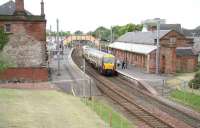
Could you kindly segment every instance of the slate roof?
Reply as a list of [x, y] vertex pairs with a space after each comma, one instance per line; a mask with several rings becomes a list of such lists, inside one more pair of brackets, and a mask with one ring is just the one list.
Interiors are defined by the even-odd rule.
[[[0, 15], [13, 15], [13, 14], [15, 11], [15, 2], [11, 0], [8, 1], [8, 2], [0, 6]], [[28, 15], [33, 15], [31, 13], [26, 10], [25, 10]]]
[[110, 48], [118, 49], [131, 52], [142, 54], [145, 54], [146, 55], [157, 49], [157, 47], [153, 45], [136, 44], [131, 43], [115, 42], [109, 45]]
[[181, 24], [161, 24], [160, 26], [160, 30], [174, 30], [180, 33], [182, 33], [182, 31]]
[[199, 30], [200, 30], [200, 26], [199, 26], [197, 27], [195, 28]]
[[180, 47], [176, 49], [176, 55], [179, 56], [195, 56], [196, 55], [193, 51], [192, 47]]
[[[157, 38], [156, 34], [157, 36], [156, 32], [153, 32], [149, 31], [147, 32], [129, 32], [121, 36], [117, 41], [120, 42], [130, 43], [141, 44], [151, 45], [155, 45], [155, 39]], [[160, 30], [160, 38], [161, 38], [169, 32], [171, 31], [169, 30]]]
[[200, 29], [195, 29], [191, 30], [187, 29], [183, 29], [183, 34], [188, 37], [194, 37], [192, 36], [199, 37], [200, 37]]

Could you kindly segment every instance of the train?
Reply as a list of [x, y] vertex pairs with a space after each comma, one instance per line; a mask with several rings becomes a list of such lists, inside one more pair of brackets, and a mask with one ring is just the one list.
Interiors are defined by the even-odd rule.
[[105, 75], [107, 75], [112, 76], [117, 75], [116, 66], [116, 59], [114, 55], [103, 52], [93, 48], [91, 48], [88, 46], [83, 46], [83, 56], [91, 65], [92, 63], [92, 66], [98, 70], [100, 74]]

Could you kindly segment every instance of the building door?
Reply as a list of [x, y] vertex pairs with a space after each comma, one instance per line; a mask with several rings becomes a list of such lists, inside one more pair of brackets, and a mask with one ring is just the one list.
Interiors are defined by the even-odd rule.
[[166, 60], [164, 55], [162, 56], [161, 65], [161, 73], [165, 73], [165, 66]]

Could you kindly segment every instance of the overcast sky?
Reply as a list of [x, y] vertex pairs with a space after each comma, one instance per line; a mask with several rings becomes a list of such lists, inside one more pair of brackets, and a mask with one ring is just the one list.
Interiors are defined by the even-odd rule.
[[[61, 23], [60, 26], [62, 30], [67, 31], [71, 31], [73, 32], [77, 30], [81, 30], [87, 32], [96, 28], [100, 26], [110, 27], [112, 25], [121, 25], [129, 23], [134, 23], [136, 24], [141, 23], [142, 20], [150, 19], [160, 17], [158, 18], [166, 19], [167, 23], [180, 23], [183, 27], [191, 29], [196, 27], [200, 25], [200, 0], [44, 0], [45, 4], [45, 10], [47, 21], [47, 28], [51, 25], [54, 30], [56, 29], [55, 24], [56, 26], [56, 18], [60, 18], [59, 19]], [[40, 14], [40, 0], [25, 0], [25, 8], [34, 14]], [[0, 5], [6, 2], [10, 0], [0, 0]]]

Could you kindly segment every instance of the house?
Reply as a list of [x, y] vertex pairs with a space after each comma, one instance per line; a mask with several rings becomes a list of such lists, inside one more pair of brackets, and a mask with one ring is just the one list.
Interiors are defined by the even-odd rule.
[[[177, 30], [160, 30], [159, 38], [160, 44], [159, 51], [159, 72], [161, 73], [172, 74], [178, 72], [176, 71], [190, 72], [194, 71], [196, 67], [198, 58], [196, 54], [194, 53], [192, 48], [193, 46], [193, 39], [186, 38], [186, 36], [181, 33], [176, 31]], [[121, 60], [124, 60], [128, 63], [144, 69], [149, 73], [155, 73], [156, 71], [156, 66], [157, 36], [156, 31], [149, 31], [145, 32], [129, 32], [122, 36], [115, 42], [109, 45], [110, 48], [112, 52], [115, 56]]]
[[48, 78], [47, 61], [46, 62], [47, 57], [46, 48], [46, 22], [44, 10], [44, 4], [43, 0], [41, 2], [41, 14], [39, 15], [34, 15], [28, 11], [24, 9], [24, 0], [15, 0], [15, 2], [11, 0], [8, 1], [8, 2], [0, 6], [0, 27], [4, 29], [5, 32], [8, 33], [9, 37], [9, 41], [5, 47], [4, 48], [2, 53], [9, 58], [9, 60], [13, 62], [15, 66], [7, 70], [3, 73], [0, 74], [0, 79], [7, 80], [14, 79], [35, 80], [47, 80]]

